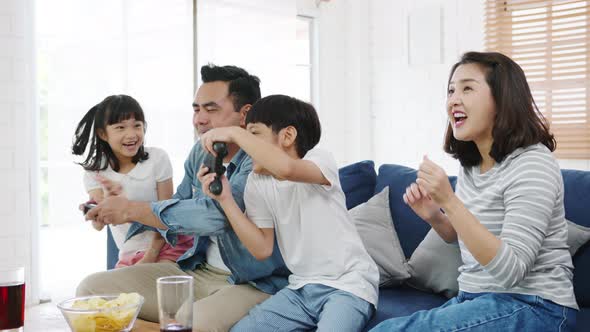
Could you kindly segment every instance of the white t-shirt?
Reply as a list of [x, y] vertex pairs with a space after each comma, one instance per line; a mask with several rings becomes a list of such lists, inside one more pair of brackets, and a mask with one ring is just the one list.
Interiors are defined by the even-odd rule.
[[287, 267], [294, 273], [289, 277], [289, 288], [298, 289], [309, 283], [322, 284], [351, 293], [375, 305], [377, 305], [379, 275], [378, 268], [364, 247], [345, 205], [345, 197], [340, 184], [336, 162], [330, 153], [316, 148], [309, 151], [303, 159], [311, 161], [318, 166], [331, 185], [321, 185], [278, 180], [273, 177], [251, 173], [246, 184], [244, 198], [248, 217], [260, 228], [275, 228], [278, 244]]
[[[95, 177], [98, 174], [113, 181], [119, 182], [122, 185], [125, 196], [130, 200], [137, 201], [157, 201], [157, 183], [165, 181], [172, 178], [172, 165], [166, 152], [161, 149], [152, 147], [146, 147], [145, 151], [149, 153], [148, 159], [142, 162], [138, 162], [132, 170], [126, 174], [117, 173], [109, 166], [103, 171], [98, 172], [86, 171], [84, 177], [84, 184], [87, 191], [101, 188], [100, 184]], [[113, 237], [119, 250], [119, 258], [140, 251], [146, 250], [149, 246], [153, 237], [154, 232], [150, 231], [146, 231], [134, 236], [125, 243], [125, 238], [130, 225], [129, 223], [118, 225], [110, 225]]]

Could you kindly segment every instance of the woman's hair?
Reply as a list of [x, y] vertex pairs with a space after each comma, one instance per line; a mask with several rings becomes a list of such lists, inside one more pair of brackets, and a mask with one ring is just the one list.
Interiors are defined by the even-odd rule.
[[[556, 142], [545, 119], [539, 110], [533, 98], [524, 73], [520, 66], [507, 56], [496, 52], [483, 53], [477, 52], [466, 52], [452, 68], [449, 76], [448, 85], [458, 66], [468, 64], [476, 64], [484, 70], [487, 84], [490, 88], [495, 104], [496, 111], [492, 133], [493, 143], [489, 154], [497, 162], [503, 161], [506, 156], [518, 148], [540, 143], [544, 144], [551, 151], [555, 150]], [[479, 165], [482, 161], [482, 157], [474, 141], [460, 141], [454, 138], [451, 122], [449, 122], [445, 135], [444, 150], [460, 161], [462, 166], [467, 167]]]
[[[106, 126], [114, 124], [131, 118], [143, 122], [146, 126], [143, 110], [137, 101], [132, 97], [125, 95], [113, 95], [107, 97], [101, 102], [90, 109], [79, 123], [76, 129], [72, 150], [73, 155], [83, 155], [89, 145], [88, 155], [85, 160], [79, 164], [86, 170], [91, 171], [98, 171], [106, 169], [109, 164], [114, 171], [119, 171], [120, 164], [109, 144], [98, 136], [99, 131], [106, 134]], [[131, 160], [135, 163], [147, 160], [149, 156], [142, 144], [137, 153]]]

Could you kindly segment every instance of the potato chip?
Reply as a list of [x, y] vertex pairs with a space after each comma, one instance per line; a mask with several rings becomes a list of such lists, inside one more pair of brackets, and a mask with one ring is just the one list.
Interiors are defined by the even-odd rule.
[[71, 326], [74, 332], [111, 332], [120, 331], [126, 328], [131, 322], [135, 316], [137, 308], [141, 301], [141, 296], [136, 293], [122, 293], [115, 299], [108, 301], [98, 297], [92, 298], [88, 300], [79, 300], [74, 302], [71, 308], [89, 310], [94, 310], [109, 309], [105, 311], [97, 313], [80, 313], [70, 316]]

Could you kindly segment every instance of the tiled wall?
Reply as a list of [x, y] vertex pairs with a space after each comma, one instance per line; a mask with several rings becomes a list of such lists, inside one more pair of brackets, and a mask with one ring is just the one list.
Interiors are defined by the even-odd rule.
[[35, 276], [32, 270], [34, 257], [33, 252], [34, 235], [32, 231], [36, 223], [37, 199], [36, 175], [38, 168], [34, 156], [36, 152], [35, 108], [36, 88], [34, 83], [33, 38], [33, 0], [0, 0], [0, 266], [22, 265], [26, 269], [29, 304], [36, 300]]

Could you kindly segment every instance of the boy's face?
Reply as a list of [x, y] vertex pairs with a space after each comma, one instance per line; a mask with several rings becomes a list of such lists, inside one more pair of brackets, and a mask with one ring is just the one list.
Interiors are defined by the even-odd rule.
[[[281, 148], [283, 147], [279, 144], [279, 136], [273, 132], [271, 128], [262, 123], [249, 123], [246, 128], [250, 133], [266, 142]], [[253, 172], [264, 175], [272, 175], [268, 171], [258, 164], [253, 160]]]

